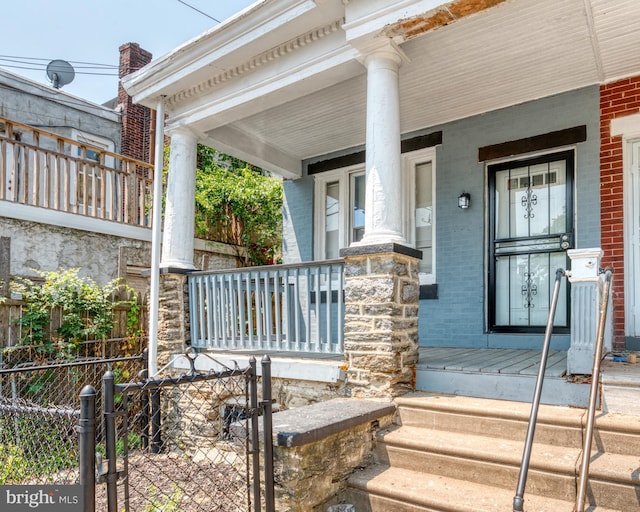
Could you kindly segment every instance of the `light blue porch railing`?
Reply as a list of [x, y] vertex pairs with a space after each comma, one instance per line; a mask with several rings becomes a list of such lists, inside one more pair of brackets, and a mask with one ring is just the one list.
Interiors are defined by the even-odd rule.
[[197, 348], [226, 349], [250, 349], [339, 354], [343, 352], [344, 296], [344, 264], [342, 259], [317, 262], [245, 268], [222, 271], [194, 272], [188, 277], [191, 330], [191, 345]]

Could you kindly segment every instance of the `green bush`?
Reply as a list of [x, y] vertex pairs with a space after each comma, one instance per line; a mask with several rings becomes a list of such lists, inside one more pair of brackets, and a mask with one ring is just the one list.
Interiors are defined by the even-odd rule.
[[24, 457], [21, 449], [16, 446], [9, 444], [0, 444], [0, 485], [5, 485], [14, 482], [20, 482], [26, 479], [28, 475], [28, 462]]
[[[97, 285], [91, 278], [80, 278], [78, 268], [39, 273], [44, 280], [42, 284], [35, 283], [29, 279], [20, 279], [12, 282], [12, 290], [21, 294], [24, 304], [21, 318], [16, 321], [22, 328], [23, 334], [19, 342], [24, 345], [43, 345], [45, 349], [53, 350], [53, 344], [61, 342], [70, 350], [76, 348], [81, 341], [103, 339], [109, 336], [114, 324], [113, 308], [121, 303], [130, 305], [129, 315], [136, 318], [128, 318], [128, 326], [137, 326], [137, 316], [140, 312], [135, 293], [120, 280], [114, 280], [103, 286]], [[55, 332], [49, 332], [53, 313], [59, 311], [61, 315], [60, 325]], [[128, 295], [129, 299], [117, 300], [119, 295]]]
[[31, 478], [51, 475], [63, 469], [76, 467], [78, 463], [77, 443], [74, 435], [65, 435], [75, 426], [75, 418], [71, 419], [32, 416], [14, 417], [5, 416], [0, 419], [0, 485], [7, 481], [18, 482]]

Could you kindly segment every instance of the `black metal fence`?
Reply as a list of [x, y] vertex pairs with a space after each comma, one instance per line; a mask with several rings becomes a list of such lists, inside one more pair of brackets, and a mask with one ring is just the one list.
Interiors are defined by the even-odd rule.
[[[93, 358], [77, 361], [49, 364], [49, 358], [41, 358], [35, 361], [9, 357], [0, 367], [0, 485], [13, 484], [79, 484], [77, 423], [79, 418], [78, 395], [84, 384], [99, 384], [105, 371], [110, 370], [120, 375], [137, 374], [143, 367], [143, 357], [139, 355], [125, 358]], [[97, 435], [102, 435], [99, 427]]]
[[[262, 361], [262, 401], [258, 400], [256, 359], [244, 368], [229, 368], [204, 355], [189, 352], [176, 361], [184, 370], [176, 371], [176, 364], [171, 364], [159, 376], [116, 385], [113, 373], [106, 372], [100, 394], [92, 388], [84, 388], [82, 396], [82, 415], [79, 422], [81, 454], [82, 480], [86, 491], [96, 490], [95, 497], [86, 494], [86, 512], [96, 510], [142, 512], [154, 510], [189, 512], [243, 512], [274, 511], [273, 478], [273, 455], [271, 441], [271, 408], [270, 363], [268, 357]], [[97, 425], [92, 403], [101, 394], [103, 402], [102, 414], [104, 421], [104, 437], [95, 444], [91, 425]], [[263, 417], [265, 427], [264, 492], [261, 492], [261, 470], [258, 431], [259, 416]], [[98, 452], [97, 469], [91, 455], [94, 451]], [[97, 470], [98, 485], [94, 487], [93, 476]], [[206, 369], [198, 368], [200, 361]]]
[[[176, 360], [153, 379], [146, 378], [146, 355], [115, 358], [98, 358], [62, 363], [16, 359], [13, 364], [3, 363], [0, 369], [0, 484], [84, 485], [85, 511], [134, 512], [165, 511], [274, 512], [273, 450], [272, 445], [270, 360], [266, 356], [262, 362], [262, 396], [259, 400], [257, 363], [254, 358], [246, 368], [229, 368], [203, 354], [191, 351]], [[264, 458], [260, 457], [259, 426], [260, 416], [263, 422]]]

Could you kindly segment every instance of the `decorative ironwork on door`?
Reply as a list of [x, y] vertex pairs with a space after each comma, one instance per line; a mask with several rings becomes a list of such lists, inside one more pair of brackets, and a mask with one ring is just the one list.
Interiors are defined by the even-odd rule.
[[[573, 239], [573, 207], [572, 188], [574, 155], [572, 151], [494, 165], [489, 167], [490, 217], [490, 328], [497, 331], [536, 332], [544, 328], [548, 315], [555, 271], [567, 265], [566, 249], [571, 247]], [[566, 285], [562, 286], [555, 326], [561, 328], [569, 328]]]

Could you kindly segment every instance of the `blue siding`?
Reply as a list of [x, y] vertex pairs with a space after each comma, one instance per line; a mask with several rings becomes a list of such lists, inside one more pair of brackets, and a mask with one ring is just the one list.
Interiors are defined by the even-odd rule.
[[306, 261], [313, 261], [313, 253], [314, 181], [312, 177], [307, 176], [294, 181], [286, 180], [284, 185], [283, 226], [283, 263], [296, 263]]
[[[421, 346], [502, 347], [533, 348], [540, 346], [542, 336], [498, 334], [487, 334], [486, 329], [486, 196], [487, 180], [484, 162], [478, 162], [478, 148], [582, 125], [587, 125], [587, 141], [577, 145], [575, 179], [576, 247], [598, 247], [600, 241], [599, 203], [599, 91], [597, 86], [583, 89], [433, 127], [425, 127], [420, 133], [443, 131], [443, 144], [437, 148], [436, 176], [436, 279], [438, 286], [438, 300], [421, 300], [419, 325]], [[303, 261], [313, 257], [313, 179], [306, 177], [294, 182], [285, 182], [285, 261], [296, 261], [297, 254]], [[457, 208], [457, 196], [464, 191], [471, 193], [471, 208], [465, 211]], [[569, 335], [553, 336], [553, 348], [568, 349]]]

